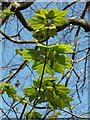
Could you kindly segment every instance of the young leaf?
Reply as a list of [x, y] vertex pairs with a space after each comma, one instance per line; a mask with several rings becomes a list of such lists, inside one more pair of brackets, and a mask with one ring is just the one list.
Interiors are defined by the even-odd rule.
[[30, 102], [32, 102], [35, 98], [37, 95], [37, 90], [34, 90], [36, 89], [32, 87], [28, 87], [23, 90], [23, 91], [26, 97], [29, 97]]
[[38, 30], [42, 28], [44, 28], [45, 24], [44, 25], [44, 20], [39, 18], [40, 17], [36, 18], [38, 17], [33, 17], [27, 21], [31, 22], [30, 23], [30, 27], [31, 26], [35, 29], [33, 30]]
[[9, 97], [14, 98], [16, 97], [16, 91], [12, 85], [11, 84], [3, 83], [1, 85], [0, 83], [0, 87], [2, 91], [1, 93], [3, 94], [6, 93]]
[[43, 81], [54, 81], [58, 80], [58, 77], [47, 77], [49, 76], [45, 77], [44, 76]]
[[[42, 63], [38, 62], [37, 64], [33, 64], [32, 68], [33, 70], [37, 70], [37, 71], [39, 75], [42, 75], [43, 67], [44, 67], [44, 63]], [[53, 69], [52, 71], [49, 65], [47, 64], [46, 64], [44, 72], [44, 74], [47, 73], [51, 75], [55, 74], [54, 73]]]
[[32, 49], [23, 49], [25, 50], [18, 52], [21, 54], [23, 55], [21, 56], [25, 57], [22, 59], [27, 60], [29, 60], [27, 61], [33, 62], [38, 58], [39, 54], [40, 53], [36, 50]]
[[53, 19], [55, 16], [53, 9], [48, 10], [48, 13], [46, 14], [45, 15], [47, 19]]
[[67, 10], [63, 10], [59, 11], [58, 8], [57, 8], [53, 9], [53, 10], [56, 17], [58, 16], [65, 17], [67, 15], [68, 11]]
[[55, 71], [56, 72], [63, 74], [64, 74], [65, 69], [65, 65], [59, 64], [57, 61], [56, 64], [55, 62], [53, 68]]
[[[33, 119], [40, 119], [42, 115], [40, 113], [33, 110], [32, 111], [28, 116], [28, 118]], [[28, 112], [29, 111], [25, 112], [25, 116], [27, 116]]]
[[7, 9], [7, 10], [2, 11], [2, 16], [5, 16], [3, 17], [8, 16], [9, 16], [14, 14], [15, 13], [11, 11]]
[[54, 29], [50, 27], [49, 34], [50, 36], [54, 38], [54, 36], [58, 35], [57, 34], [56, 29]]

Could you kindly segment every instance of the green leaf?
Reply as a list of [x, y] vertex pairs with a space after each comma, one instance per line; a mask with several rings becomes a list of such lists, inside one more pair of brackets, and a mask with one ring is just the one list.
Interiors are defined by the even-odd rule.
[[[42, 115], [40, 113], [33, 110], [32, 111], [28, 116], [28, 118], [33, 119], [40, 119]], [[28, 112], [27, 110], [25, 113], [25, 116], [27, 116]]]
[[7, 10], [2, 11], [2, 16], [5, 16], [3, 17], [8, 16], [9, 16], [14, 14], [15, 13], [11, 11], [7, 9]]
[[49, 34], [48, 35], [48, 31], [49, 27], [45, 27], [43, 28], [42, 28], [38, 30], [33, 31], [32, 34], [33, 32], [33, 37], [39, 40], [46, 39]]
[[[59, 66], [61, 70], [62, 72], [60, 73], [63, 73], [65, 69], [71, 68], [72, 66], [70, 63], [71, 58], [67, 56], [63, 55], [59, 55], [59, 57], [56, 53], [55, 57], [57, 61], [58, 62], [54, 62], [54, 67], [56, 71], [60, 71], [58, 67], [58, 70], [56, 70], [56, 67]], [[61, 66], [62, 67], [60, 67], [60, 66]]]
[[[33, 37], [37, 38], [39, 40], [43, 38], [44, 39], [45, 39], [49, 36], [54, 37], [56, 34], [57, 36], [56, 30], [56, 26], [60, 26], [67, 23], [68, 22], [65, 17], [67, 13], [67, 11], [63, 10], [65, 11], [60, 11], [57, 9], [52, 9], [48, 10], [42, 9], [40, 11], [36, 12], [36, 16], [31, 18], [28, 20], [30, 24], [30, 26], [32, 26], [34, 30], [32, 33], [33, 33]], [[51, 27], [54, 26], [54, 28]], [[47, 31], [48, 29], [48, 33]]]
[[54, 29], [50, 27], [49, 35], [52, 37], [56, 36], [57, 34], [56, 29]]
[[65, 44], [57, 44], [59, 43], [56, 44], [51, 46], [51, 49], [55, 51], [56, 51], [57, 54], [63, 53], [63, 54], [71, 52], [73, 52], [72, 48], [71, 50], [72, 46], [72, 45], [67, 44], [69, 45]]
[[57, 72], [63, 74], [64, 74], [65, 69], [65, 65], [60, 64], [58, 62], [54, 63], [54, 66], [53, 67], [56, 73]]
[[57, 117], [57, 116], [53, 114], [53, 115], [48, 116], [49, 119], [56, 119]]
[[52, 21], [53, 24], [57, 26], [60, 26], [69, 22], [68, 21], [66, 18], [60, 17], [55, 17]]
[[17, 95], [16, 98], [16, 100], [23, 104], [24, 106], [26, 102], [28, 105], [28, 102], [25, 98], [24, 96]]
[[0, 85], [1, 92], [2, 94], [6, 93], [9, 97], [14, 98], [16, 97], [16, 91], [12, 85], [11, 84], [3, 83], [1, 84]]
[[41, 9], [40, 12], [41, 15], [45, 15], [48, 14], [48, 10], [44, 9]]
[[68, 11], [67, 10], [63, 10], [59, 11], [58, 8], [54, 8], [56, 9], [53, 9], [55, 16], [59, 16], [64, 17], [67, 15]]
[[42, 19], [38, 17], [39, 18], [35, 17], [30, 18], [28, 21], [31, 23], [29, 25], [33, 27], [35, 29], [33, 30], [38, 30], [42, 28], [44, 28], [45, 24], [43, 23], [46, 22]]
[[23, 49], [25, 50], [18, 52], [21, 54], [23, 55], [21, 56], [25, 57], [22, 59], [27, 60], [29, 60], [27, 61], [33, 62], [38, 58], [39, 54], [40, 53], [36, 50], [32, 49]]
[[42, 21], [44, 21], [46, 18], [44, 14], [36, 14], [37, 18], [41, 20]]
[[27, 87], [26, 89], [25, 87], [23, 91], [26, 97], [29, 97], [30, 102], [32, 102], [35, 98], [37, 95], [37, 90], [35, 88], [31, 87]]
[[24, 90], [24, 94], [28, 97], [29, 97], [31, 103], [33, 101], [36, 96], [37, 98], [37, 93], [39, 98], [38, 103], [41, 104], [42, 102], [46, 102], [50, 104], [48, 105], [50, 105], [52, 109], [56, 109], [58, 106], [61, 110], [61, 108], [63, 109], [65, 107], [70, 107], [69, 102], [73, 101], [72, 100], [72, 98], [68, 96], [68, 92], [69, 93], [72, 91], [68, 88], [64, 86], [66, 85], [61, 84], [57, 84], [55, 83], [56, 81], [57, 79], [58, 81], [57, 77], [50, 77], [46, 76], [48, 77], [44, 77], [42, 81], [42, 86], [39, 93], [38, 92], [39, 87], [40, 85], [40, 81], [41, 79], [39, 78], [33, 81], [33, 86], [25, 88]]
[[47, 19], [53, 19], [55, 16], [53, 9], [48, 10], [48, 13], [46, 14], [45, 15]]
[[54, 51], [56, 51], [57, 54], [63, 53], [63, 54], [71, 52], [73, 52], [72, 48], [71, 50], [72, 46], [72, 45], [67, 44], [69, 45], [65, 44], [57, 44], [59, 43], [52, 45], [46, 46], [40, 43], [37, 43], [37, 46], [45, 48], [50, 49]]
[[66, 85], [61, 84], [59, 85], [55, 85], [54, 89], [46, 89], [45, 96], [46, 94], [46, 100], [50, 105], [52, 108], [52, 109], [56, 109], [58, 106], [61, 110], [62, 109], [65, 107], [70, 107], [69, 101], [70, 103], [72, 100], [72, 98], [68, 96], [68, 92], [69, 93], [72, 91], [68, 88], [64, 86]]
[[53, 10], [55, 15], [54, 19], [52, 19], [52, 23], [56, 25], [56, 26], [60, 26], [69, 22], [67, 20], [65, 17], [68, 11], [65, 10], [59, 11], [57, 8]]
[[57, 81], [58, 79], [58, 77], [48, 77], [48, 76], [44, 78], [43, 77], [43, 81]]
[[67, 15], [68, 11], [66, 10], [61, 10], [60, 12], [59, 10], [59, 15], [63, 17], [65, 17]]
[[61, 112], [56, 112], [53, 114], [57, 115], [61, 115]]
[[[44, 63], [36, 62], [38, 63], [33, 64], [32, 68], [33, 70], [37, 70], [38, 74], [41, 75], [42, 75], [43, 67], [44, 67]], [[51, 67], [47, 64], [46, 64], [44, 72], [44, 74], [47, 73], [51, 75], [55, 74], [54, 73], [54, 71], [49, 68]]]

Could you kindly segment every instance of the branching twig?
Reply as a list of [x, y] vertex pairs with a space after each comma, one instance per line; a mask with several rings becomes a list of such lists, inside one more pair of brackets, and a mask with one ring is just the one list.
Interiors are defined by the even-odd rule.
[[17, 73], [19, 73], [19, 72], [24, 66], [25, 68], [25, 64], [26, 65], [28, 61], [26, 59], [19, 67], [13, 75], [11, 76], [10, 77], [6, 82], [6, 83], [10, 82], [11, 79], [14, 78]]

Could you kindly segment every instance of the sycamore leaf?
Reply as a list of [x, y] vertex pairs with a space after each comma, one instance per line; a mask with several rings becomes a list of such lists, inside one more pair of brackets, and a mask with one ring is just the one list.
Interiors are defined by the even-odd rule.
[[3, 91], [1, 92], [2, 94], [6, 93], [9, 97], [14, 98], [16, 97], [16, 91], [12, 85], [11, 84], [3, 83], [1, 84], [0, 85], [0, 89]]
[[53, 9], [48, 10], [48, 13], [46, 14], [45, 15], [47, 19], [53, 19], [55, 16]]
[[[62, 73], [63, 74], [66, 68], [67, 69], [72, 67], [72, 65], [70, 63], [71, 58], [67, 56], [63, 55], [57, 55], [56, 53], [55, 57], [57, 62], [54, 62], [54, 67], [55, 71]], [[60, 68], [57, 68], [58, 65]], [[60, 71], [61, 71], [62, 72], [60, 72]]]
[[21, 56], [25, 57], [22, 59], [27, 60], [31, 62], [35, 61], [38, 57], [39, 56], [39, 52], [37, 50], [31, 49], [23, 49], [25, 50], [18, 52], [21, 54], [23, 55]]
[[53, 9], [55, 16], [59, 16], [64, 17], [67, 15], [68, 11], [67, 10], [63, 10], [59, 11], [58, 8], [54, 8], [56, 9]]
[[31, 33], [33, 33], [33, 37], [39, 40], [46, 39], [49, 34], [47, 34], [48, 32], [49, 27], [45, 27], [43, 28], [38, 29], [40, 30], [36, 30]]
[[56, 29], [54, 29], [50, 27], [49, 34], [52, 38], [53, 37], [57, 35]]
[[71, 52], [73, 52], [72, 48], [71, 50], [72, 46], [72, 45], [67, 44], [69, 45], [65, 44], [57, 44], [59, 43], [56, 44], [51, 46], [51, 49], [55, 51], [56, 51], [57, 54], [63, 53], [63, 54]]
[[60, 92], [63, 91], [67, 94], [71, 92], [72, 91], [68, 88], [64, 86], [66, 85], [62, 84], [58, 84], [58, 87], [57, 88]]
[[65, 69], [65, 65], [59, 64], [57, 61], [56, 64], [55, 62], [53, 68], [55, 71], [56, 72], [63, 74], [64, 74]]
[[[67, 23], [68, 22], [65, 17], [67, 13], [67, 11], [66, 10], [62, 11], [60, 11], [57, 9], [52, 9], [48, 10], [42, 9], [40, 11], [36, 12], [36, 16], [31, 18], [28, 20], [30, 24], [30, 26], [32, 26], [34, 30], [32, 33], [33, 33], [33, 37], [37, 38], [39, 40], [43, 38], [44, 39], [48, 37], [48, 36], [55, 37], [53, 36], [57, 35], [56, 30], [56, 26], [60, 26]], [[43, 30], [45, 27], [49, 27], [48, 32], [47, 31], [43, 31]], [[51, 29], [52, 24], [54, 27], [54, 29]]]
[[2, 16], [5, 16], [3, 17], [8, 16], [9, 16], [14, 14], [15, 13], [11, 11], [7, 9], [7, 10], [2, 11]]
[[48, 10], [42, 8], [40, 11], [41, 16], [42, 15], [44, 15], [48, 14]]
[[58, 77], [47, 77], [49, 76], [45, 77], [44, 76], [43, 81], [54, 81], [58, 80]]
[[46, 102], [50, 104], [48, 105], [50, 105], [52, 109], [56, 109], [58, 106], [61, 110], [61, 108], [63, 109], [65, 107], [70, 107], [69, 102], [73, 101], [72, 100], [72, 98], [68, 96], [68, 92], [69, 93], [72, 91], [68, 88], [64, 86], [66, 85], [61, 84], [57, 84], [55, 83], [57, 79], [57, 77], [44, 77], [42, 81], [42, 86], [39, 93], [37, 93], [37, 92], [39, 88], [40, 84], [40, 80], [42, 79], [39, 78], [33, 81], [33, 86], [25, 88], [24, 90], [24, 94], [28, 97], [29, 97], [30, 102], [32, 102], [37, 95], [38, 94], [39, 99], [38, 102], [39, 104], [43, 102]]
[[56, 26], [60, 26], [69, 22], [67, 20], [65, 17], [68, 11], [66, 10], [59, 11], [57, 8], [53, 10], [55, 15], [54, 19], [52, 19], [52, 23], [56, 25]]
[[40, 43], [37, 43], [37, 46], [45, 48], [50, 49], [54, 51], [56, 51], [57, 54], [63, 53], [63, 54], [71, 52], [73, 52], [72, 48], [71, 50], [72, 46], [72, 45], [67, 44], [69, 45], [65, 44], [57, 44], [59, 43], [52, 45], [46, 46]]
[[68, 21], [66, 18], [60, 17], [55, 17], [52, 21], [53, 24], [57, 26], [60, 26], [69, 22]]
[[30, 23], [29, 25], [33, 27], [35, 29], [33, 30], [38, 30], [42, 28], [44, 28], [45, 24], [44, 25], [44, 20], [41, 19], [36, 17], [33, 17], [28, 20]]
[[[40, 119], [42, 115], [40, 113], [33, 110], [31, 110], [33, 111], [29, 113], [28, 118], [33, 119]], [[28, 112], [27, 110], [25, 113], [25, 116], [27, 116]]]
[[[33, 70], [37, 70], [38, 74], [41, 75], [42, 75], [43, 67], [44, 67], [44, 63], [42, 63], [38, 62], [37, 64], [33, 64], [32, 68]], [[54, 71], [53, 73], [53, 70], [51, 70], [49, 65], [47, 64], [46, 64], [44, 72], [44, 74], [47, 73], [51, 75], [53, 75]]]
[[46, 18], [44, 14], [39, 14], [37, 13], [36, 15], [38, 19], [39, 19], [43, 21], [46, 19]]
[[30, 101], [31, 103], [35, 98], [37, 95], [37, 90], [36, 92], [35, 88], [31, 87], [28, 87], [23, 90], [23, 91], [27, 98], [28, 96]]

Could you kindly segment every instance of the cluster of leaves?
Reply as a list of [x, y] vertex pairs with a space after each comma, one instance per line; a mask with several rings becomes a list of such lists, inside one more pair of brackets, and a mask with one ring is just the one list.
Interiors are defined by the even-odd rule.
[[[46, 45], [42, 44], [37, 42], [36, 46], [37, 44], [38, 49], [29, 49], [25, 48], [24, 50], [19, 50], [18, 53], [23, 56], [23, 59], [33, 63], [32, 65], [32, 69], [37, 71], [40, 77], [34, 80], [33, 81], [33, 85], [31, 86], [26, 87], [23, 91], [26, 97], [29, 98], [29, 102], [33, 103], [35, 100], [35, 98], [39, 98], [37, 100], [37, 104], [40, 104], [44, 102], [47, 104], [49, 104], [49, 107], [53, 110], [57, 109], [58, 108], [62, 109], [65, 107], [70, 107], [70, 106], [69, 102], [73, 100], [71, 98], [68, 94], [72, 91], [68, 88], [64, 86], [66, 85], [62, 84], [57, 84], [58, 78], [56, 77], [54, 77], [54, 73], [57, 72], [63, 75], [65, 71], [65, 69], [71, 68], [72, 66], [70, 63], [71, 58], [66, 55], [68, 53], [69, 53], [73, 52], [72, 47], [72, 45], [62, 44]], [[36, 12], [36, 16], [32, 18], [29, 20], [30, 24], [30, 26], [32, 26], [34, 30], [33, 31], [33, 37], [34, 37], [38, 40], [40, 40], [48, 38], [49, 35], [49, 37], [53, 37], [58, 34], [57, 33], [56, 27], [64, 24], [68, 22], [67, 21], [65, 18], [67, 11], [58, 11], [58, 9], [53, 9], [47, 10], [41, 9], [41, 10]], [[43, 70], [45, 64], [44, 74], [48, 75], [47, 77], [43, 77], [41, 82], [41, 77], [43, 73]], [[29, 114], [29, 118], [33, 118], [32, 117], [35, 112], [36, 111], [34, 111]], [[59, 116], [56, 114], [52, 114], [54, 115], [48, 116], [51, 118]], [[41, 87], [40, 86], [41, 83]], [[60, 116], [60, 113], [59, 114]]]
[[57, 35], [56, 26], [60, 26], [68, 22], [65, 17], [67, 13], [67, 11], [65, 10], [59, 11], [56, 7], [55, 9], [45, 10], [46, 9], [41, 9], [41, 10], [36, 12], [36, 16], [31, 18], [30, 20], [29, 18], [30, 26], [32, 26], [34, 30], [33, 33], [34, 38], [37, 38], [38, 40], [47, 39], [47, 35], [51, 37], [55, 37], [53, 36]]
[[[66, 53], [73, 52], [73, 50], [71, 50], [72, 45], [58, 44], [46, 46], [42, 44], [38, 43], [37, 42], [37, 46], [41, 49], [37, 50], [31, 49], [24, 49], [23, 51], [19, 51], [20, 55], [21, 53], [24, 58], [24, 60], [28, 60], [29, 62], [33, 62], [32, 70], [33, 68], [33, 70], [37, 70], [38, 74], [41, 75], [42, 73], [43, 68], [45, 60], [45, 54], [46, 56], [46, 64], [44, 73], [49, 73], [47, 74], [53, 75], [55, 71], [56, 72], [63, 74], [64, 74], [65, 69], [71, 68], [73, 66], [70, 63], [71, 58], [65, 55]], [[47, 53], [46, 51], [47, 49]]]
[[40, 90], [40, 92], [38, 92], [40, 84], [40, 78], [37, 79], [33, 81], [33, 85], [24, 89], [24, 94], [25, 92], [26, 97], [29, 97], [29, 101], [32, 102], [38, 95], [39, 100], [38, 98], [38, 103], [40, 104], [44, 102], [47, 102], [50, 106], [52, 109], [57, 109], [58, 106], [61, 110], [62, 109], [65, 107], [69, 107], [69, 102], [72, 100], [67, 94], [71, 92], [71, 90], [67, 88], [62, 84], [56, 84], [56, 81], [59, 79], [56, 77], [50, 77], [46, 76], [48, 77], [44, 77], [42, 82], [42, 86]]

